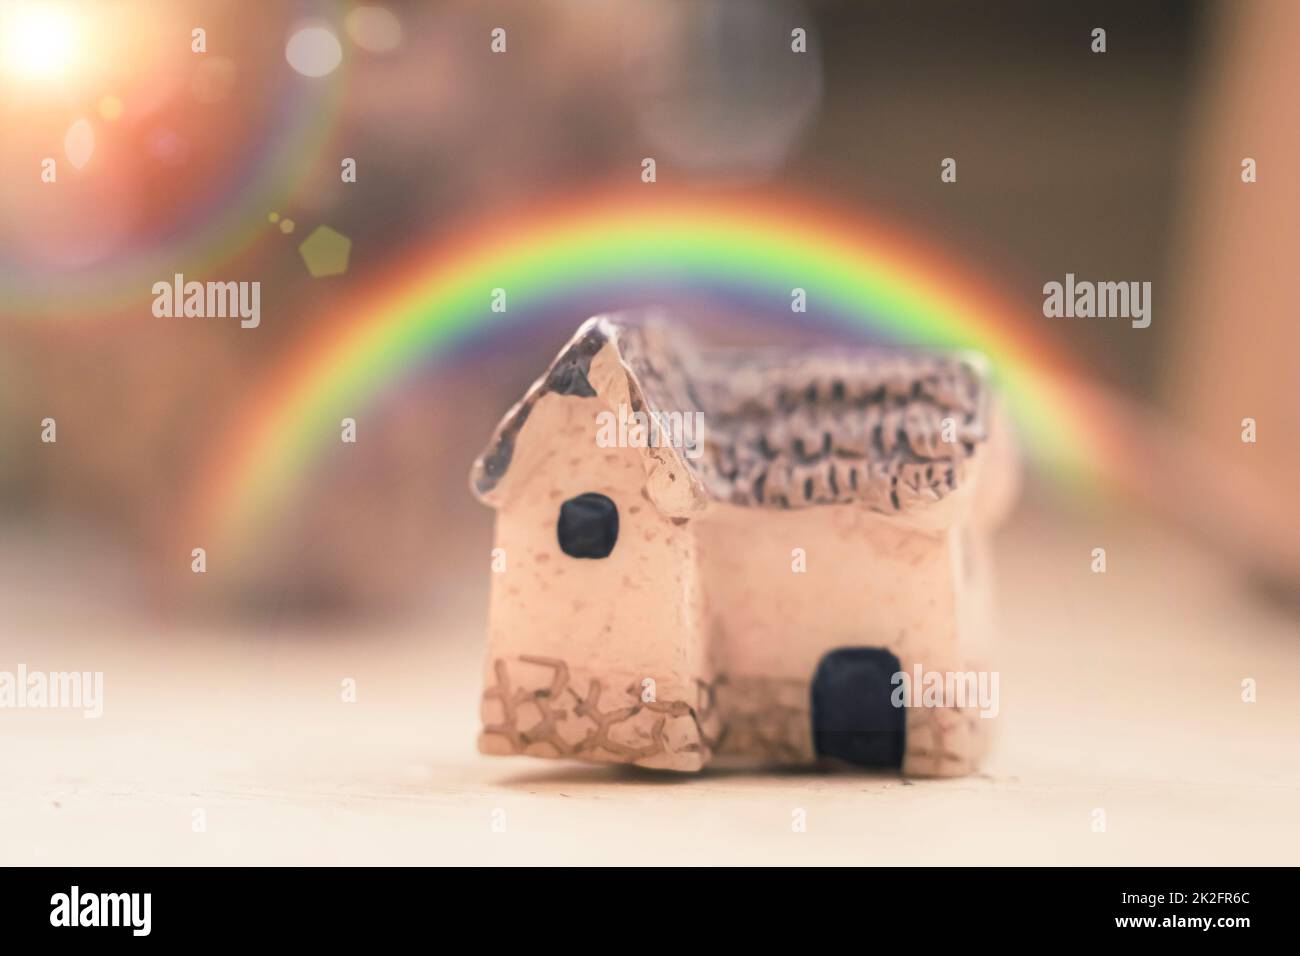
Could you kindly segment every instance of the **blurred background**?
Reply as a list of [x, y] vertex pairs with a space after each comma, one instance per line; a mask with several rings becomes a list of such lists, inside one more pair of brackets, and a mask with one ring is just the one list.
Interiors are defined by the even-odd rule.
[[[303, 352], [380, 290], [413, 249], [455, 248], [465, 231], [639, 182], [642, 157], [657, 158], [659, 187], [702, 196], [794, 196], [903, 229], [939, 257], [979, 275], [1011, 304], [1008, 324], [1070, 358], [1129, 424], [1129, 480], [1080, 494], [1034, 469], [1003, 547], [1003, 602], [1024, 633], [1056, 631], [1015, 606], [1022, 585], [1059, 609], [1073, 607], [1097, 539], [1130, 540], [1119, 567], [1178, 590], [1172, 569], [1194, 547], [1208, 580], [1242, 582], [1241, 601], [1213, 616], [1213, 640], [1295, 632], [1300, 530], [1300, 346], [1292, 279], [1300, 235], [1300, 117], [1294, 96], [1300, 4], [1277, 2], [879, 3], [760, 0], [543, 0], [383, 3], [204, 0], [0, 0], [0, 648], [31, 658], [56, 631], [93, 645], [105, 632], [165, 643], [198, 627], [214, 646], [330, 633], [351, 646], [392, 628], [410, 628], [476, 662], [484, 623], [492, 514], [468, 495], [467, 470], [501, 415], [541, 371], [586, 313], [556, 308], [469, 335], [378, 396], [365, 412], [361, 442], [327, 451], [237, 564], [210, 553], [207, 574], [191, 573], [195, 492], [222, 463], [213, 458]], [[1153, 324], [1139, 331], [1125, 321], [1044, 319], [1041, 287], [1065, 276], [1153, 283]], [[235, 321], [155, 318], [152, 285], [177, 273], [189, 280], [260, 280], [262, 325], [245, 331]], [[708, 299], [696, 303], [706, 338], [721, 342], [862, 341], [861, 333], [780, 308], [767, 317]], [[351, 241], [343, 268], [315, 276], [301, 245], [322, 225]], [[1296, 648], [1278, 643], [1273, 660], [1295, 679]], [[958, 158], [958, 182], [940, 182], [942, 158]], [[582, 309], [629, 304], [607, 289]], [[807, 54], [790, 55], [792, 29], [807, 30]], [[1242, 443], [1242, 418], [1258, 420], [1258, 442]], [[342, 158], [356, 159], [357, 183], [340, 181]], [[41, 182], [44, 158], [57, 160], [57, 185]], [[57, 443], [41, 442], [43, 419], [57, 421]], [[490, 51], [494, 28], [506, 29], [506, 53]], [[1242, 181], [1244, 158], [1256, 160], [1258, 181]], [[1095, 27], [1106, 29], [1105, 54], [1091, 50]]]
[[[412, 381], [398, 382], [367, 421], [364, 454], [330, 454], [264, 544], [278, 552], [242, 578], [219, 560], [193, 594], [185, 509], [220, 433], [315, 334], [345, 290], [360, 302], [408, 248], [455, 242], [458, 229], [637, 179], [641, 157], [655, 155], [673, 189], [802, 195], [906, 228], [942, 256], [980, 273], [1019, 306], [1026, 335], [1050, 338], [1100, 382], [1164, 408], [1246, 466], [1294, 467], [1296, 352], [1269, 249], [1285, 254], [1295, 189], [1281, 172], [1295, 155], [1284, 104], [1267, 102], [1269, 50], [1294, 22], [1286, 4], [901, 4], [736, 2], [316, 3], [5, 2], [5, 53], [0, 68], [0, 499], [7, 542], [61, 564], [87, 555], [122, 579], [86, 572], [82, 583], [129, 597], [145, 613], [193, 609], [218, 592], [221, 613], [384, 614], [424, 611], [476, 575], [462, 542], [486, 542], [489, 516], [464, 496], [464, 471], [495, 422], [584, 316], [556, 311], [471, 343]], [[1157, 321], [1140, 333], [1117, 321], [1048, 322], [1041, 316], [1041, 285], [1065, 275], [1152, 282]], [[260, 279], [264, 322], [254, 333], [221, 323], [154, 319], [151, 285], [179, 271], [189, 279]], [[345, 274], [313, 279], [297, 246], [321, 224], [352, 240]], [[808, 338], [835, 333], [787, 322], [755, 334], [739, 321], [723, 338]], [[1265, 437], [1242, 457], [1238, 421], [1253, 412]], [[1239, 179], [1241, 157], [1257, 155], [1264, 171], [1248, 189]], [[938, 160], [959, 156], [959, 183], [940, 182]], [[796, 26], [808, 31], [808, 53], [790, 56], [788, 37]], [[37, 442], [44, 417], [59, 423], [57, 447]], [[45, 156], [59, 161], [57, 188], [38, 177]], [[356, 159], [358, 183], [341, 182], [340, 157]], [[490, 54], [493, 28], [507, 29], [507, 54]], [[1105, 54], [1090, 50], [1095, 25], [1109, 31]]]

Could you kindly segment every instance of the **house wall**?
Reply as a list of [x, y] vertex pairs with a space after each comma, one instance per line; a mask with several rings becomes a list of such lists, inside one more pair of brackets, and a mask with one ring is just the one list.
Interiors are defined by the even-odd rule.
[[[958, 669], [978, 630], [982, 604], [966, 604], [965, 578], [978, 572], [979, 554], [964, 545], [960, 531], [926, 530], [846, 504], [784, 511], [720, 505], [695, 524], [707, 607], [707, 620], [718, 672], [733, 677], [785, 678], [809, 681], [822, 655], [835, 647], [862, 645], [885, 647], [897, 655], [905, 668], [919, 661], [928, 669]], [[804, 549], [807, 571], [792, 571], [794, 548]]]
[[[497, 513], [495, 547], [504, 548], [508, 571], [493, 575], [489, 630], [489, 656], [528, 655], [564, 659], [573, 669], [600, 676], [607, 688], [616, 680], [654, 677], [661, 700], [694, 694], [694, 680], [708, 678], [706, 647], [700, 638], [702, 617], [694, 540], [690, 529], [662, 516], [643, 494], [645, 479], [641, 450], [596, 446], [597, 414], [608, 407], [599, 399], [548, 394], [540, 399], [518, 437]], [[614, 551], [604, 559], [575, 559], [561, 552], [555, 526], [562, 501], [585, 492], [608, 495], [618, 506], [620, 527]]]

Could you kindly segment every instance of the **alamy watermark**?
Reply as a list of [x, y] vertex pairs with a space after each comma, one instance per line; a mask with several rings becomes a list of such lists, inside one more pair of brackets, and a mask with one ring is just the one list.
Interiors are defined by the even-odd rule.
[[103, 715], [104, 701], [103, 689], [104, 677], [103, 672], [28, 671], [26, 664], [19, 664], [16, 672], [0, 671], [0, 709], [56, 709], [81, 710], [85, 719], [98, 719]]
[[957, 708], [978, 710], [982, 718], [995, 718], [1000, 711], [999, 694], [999, 674], [995, 671], [926, 671], [917, 663], [910, 674], [904, 671], [896, 672], [891, 679], [894, 689], [891, 694], [891, 703], [896, 707]]
[[1152, 294], [1150, 281], [1108, 282], [1076, 281], [1074, 273], [1067, 273], [1064, 282], [1050, 281], [1043, 285], [1044, 302], [1043, 315], [1050, 318], [1068, 317], [1129, 318], [1133, 328], [1147, 328], [1151, 323]]
[[671, 447], [681, 450], [686, 457], [693, 460], [703, 456], [704, 430], [704, 416], [702, 412], [662, 411], [631, 411], [626, 404], [620, 403], [616, 414], [613, 410], [601, 411], [596, 417], [597, 426], [596, 445], [602, 448], [658, 448]]
[[134, 936], [141, 937], [151, 935], [151, 893], [102, 893], [82, 892], [79, 886], [73, 885], [68, 893], [55, 893], [50, 900], [51, 910], [49, 921], [52, 927], [114, 927], [129, 928]]
[[196, 281], [185, 281], [183, 274], [176, 273], [172, 282], [162, 281], [154, 283], [151, 290], [154, 296], [152, 311], [155, 317], [239, 318], [241, 328], [257, 328], [260, 324], [260, 281], [211, 281], [204, 283]]

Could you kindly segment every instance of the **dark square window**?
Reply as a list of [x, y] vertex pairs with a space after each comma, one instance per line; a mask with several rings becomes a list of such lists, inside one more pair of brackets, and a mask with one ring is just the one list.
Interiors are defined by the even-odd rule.
[[561, 551], [574, 558], [605, 558], [612, 552], [617, 541], [619, 526], [617, 505], [608, 497], [598, 493], [584, 493], [566, 501], [561, 505], [557, 527], [557, 535]]

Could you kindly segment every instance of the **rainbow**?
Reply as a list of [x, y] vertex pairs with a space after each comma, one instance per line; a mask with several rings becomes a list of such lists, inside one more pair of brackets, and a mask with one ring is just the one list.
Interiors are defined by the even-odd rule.
[[[619, 289], [663, 288], [771, 302], [792, 321], [804, 318], [790, 312], [791, 289], [806, 289], [810, 314], [830, 315], [892, 343], [978, 350], [988, 356], [1032, 458], [1072, 483], [1090, 485], [1115, 452], [1071, 369], [1032, 329], [1044, 319], [1028, 307], [1015, 308], [979, 280], [896, 230], [788, 198], [645, 195], [659, 187], [645, 187], [639, 199], [622, 194], [554, 205], [448, 237], [397, 266], [388, 278], [347, 304], [327, 331], [279, 368], [218, 446], [197, 503], [197, 523], [226, 545], [249, 541], [288, 503], [325, 449], [338, 441], [340, 409], [362, 409], [472, 330], [485, 329], [602, 291], [609, 306], [617, 308]], [[489, 308], [493, 289], [506, 289], [508, 312], [496, 313]]]

